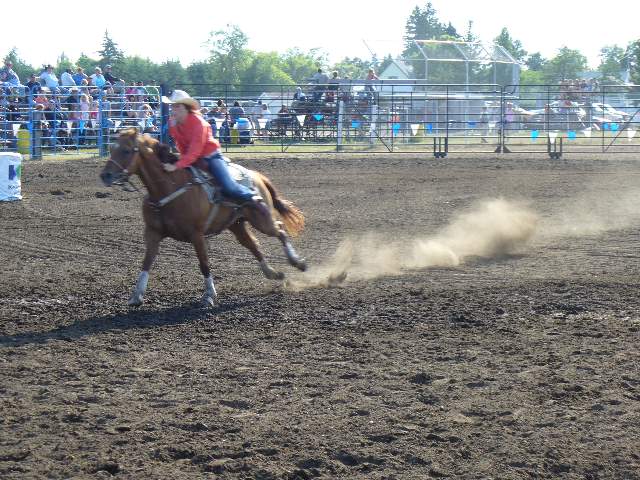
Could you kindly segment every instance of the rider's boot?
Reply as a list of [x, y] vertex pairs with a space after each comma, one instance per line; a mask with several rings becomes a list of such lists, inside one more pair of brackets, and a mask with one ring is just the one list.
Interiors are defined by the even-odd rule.
[[253, 195], [250, 200], [242, 204], [243, 208], [244, 206], [253, 208], [257, 211], [259, 215], [264, 217], [266, 219], [271, 218], [271, 209], [264, 199], [259, 195]]

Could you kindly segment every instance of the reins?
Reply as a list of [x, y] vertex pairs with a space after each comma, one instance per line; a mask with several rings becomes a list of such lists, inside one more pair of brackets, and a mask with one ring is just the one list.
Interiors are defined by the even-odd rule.
[[[169, 203], [185, 193], [193, 185], [192, 181], [187, 183], [172, 193], [162, 198], [158, 201], [152, 201], [147, 195], [144, 200], [145, 202], [158, 211]], [[115, 160], [110, 157], [108, 161], [113, 163], [120, 169], [122, 178], [117, 179], [114, 184], [122, 186], [124, 191], [131, 192], [133, 191], [140, 192], [140, 190], [136, 185], [131, 182], [131, 176], [128, 170]], [[133, 147], [133, 152], [139, 154], [139, 147]], [[170, 179], [162, 179], [168, 181], [175, 186], [175, 182]], [[130, 186], [130, 189], [126, 187], [126, 185]]]

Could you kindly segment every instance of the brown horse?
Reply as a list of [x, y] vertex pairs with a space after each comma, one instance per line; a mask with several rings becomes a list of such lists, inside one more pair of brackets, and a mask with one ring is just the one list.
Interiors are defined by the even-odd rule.
[[161, 239], [168, 237], [193, 244], [198, 257], [200, 269], [205, 280], [205, 292], [203, 300], [206, 306], [213, 306], [217, 297], [209, 266], [205, 236], [218, 234], [228, 228], [241, 244], [249, 249], [260, 263], [260, 267], [266, 278], [280, 280], [284, 278], [284, 273], [275, 270], [266, 262], [255, 238], [248, 229], [246, 221], [266, 235], [279, 238], [290, 264], [302, 271], [306, 270], [306, 263], [294, 250], [288, 235], [295, 236], [304, 229], [304, 217], [301, 211], [290, 202], [280, 197], [268, 178], [258, 172], [249, 170], [251, 180], [269, 208], [259, 209], [252, 205], [242, 206], [227, 201], [211, 204], [203, 188], [195, 182], [190, 171], [183, 168], [171, 173], [165, 172], [162, 163], [172, 160], [169, 147], [146, 135], [139, 135], [135, 129], [122, 131], [112, 147], [110, 157], [100, 176], [105, 186], [122, 185], [132, 175], [137, 175], [145, 186], [148, 193], [143, 202], [144, 234], [146, 249], [141, 272], [128, 305], [138, 306], [142, 304], [148, 281], [148, 273], [158, 252]]

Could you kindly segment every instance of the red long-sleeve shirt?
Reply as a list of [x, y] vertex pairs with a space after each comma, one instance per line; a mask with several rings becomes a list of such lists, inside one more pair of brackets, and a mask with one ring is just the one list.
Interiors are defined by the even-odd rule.
[[211, 127], [199, 113], [190, 112], [183, 123], [170, 126], [169, 133], [176, 143], [177, 148], [181, 155], [180, 160], [176, 163], [176, 167], [181, 168], [185, 168], [195, 163], [197, 159], [211, 154], [220, 148], [220, 143], [213, 137]]

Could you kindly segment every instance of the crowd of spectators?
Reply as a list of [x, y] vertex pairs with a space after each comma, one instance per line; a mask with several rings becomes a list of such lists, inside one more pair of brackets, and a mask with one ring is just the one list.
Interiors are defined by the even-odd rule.
[[573, 79], [571, 80], [564, 80], [559, 83], [559, 100], [585, 103], [588, 102], [592, 92], [599, 91], [599, 85], [596, 79], [592, 79], [584, 80]]
[[4, 66], [0, 71], [0, 139], [8, 143], [7, 137], [15, 137], [16, 131], [11, 123], [20, 122], [19, 128], [26, 128], [28, 122], [33, 121], [32, 129], [39, 132], [43, 145], [62, 149], [86, 144], [91, 138], [95, 139], [97, 130], [129, 125], [134, 126], [147, 133], [159, 131], [159, 92], [149, 92], [141, 81], [129, 86], [124, 80], [114, 75], [111, 65], [106, 65], [103, 69], [97, 65], [91, 75], [87, 75], [82, 67], [66, 68], [58, 77], [52, 65], [48, 65], [38, 74], [33, 72], [23, 84], [13, 69], [12, 61], [5, 61]]

